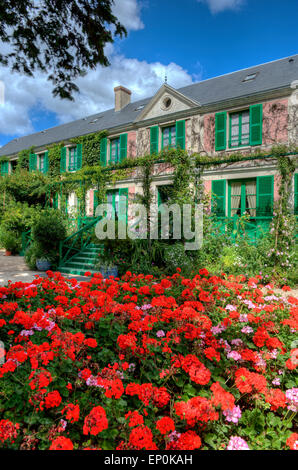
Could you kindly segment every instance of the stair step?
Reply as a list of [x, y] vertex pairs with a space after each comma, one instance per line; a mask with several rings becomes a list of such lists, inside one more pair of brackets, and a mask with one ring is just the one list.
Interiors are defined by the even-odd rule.
[[81, 262], [83, 263], [88, 262], [86, 263], [92, 262], [96, 262], [98, 259], [98, 257], [85, 256], [79, 255], [81, 256], [77, 256], [71, 259], [71, 262], [75, 261], [76, 262]]
[[95, 265], [93, 262], [92, 264], [82, 263], [68, 262], [64, 264], [63, 267], [78, 269], [86, 269], [86, 270], [90, 269], [94, 269]]
[[66, 268], [62, 267], [57, 270], [62, 274], [68, 274], [79, 275], [84, 276], [86, 272], [90, 272], [91, 274], [92, 275], [96, 273], [100, 273], [98, 271], [89, 269], [78, 269]]

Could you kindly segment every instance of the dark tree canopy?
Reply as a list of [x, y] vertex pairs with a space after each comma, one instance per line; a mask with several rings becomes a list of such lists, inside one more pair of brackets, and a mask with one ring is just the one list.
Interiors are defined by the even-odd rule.
[[0, 0], [0, 41], [8, 44], [7, 51], [0, 54], [0, 63], [10, 66], [12, 70], [31, 76], [38, 70], [48, 73], [48, 78], [53, 84], [53, 94], [62, 98], [73, 99], [73, 94], [79, 89], [72, 80], [83, 75], [89, 69], [94, 69], [97, 65], [108, 66], [109, 62], [104, 52], [105, 45], [114, 41], [115, 36], [123, 37], [126, 33], [125, 29], [112, 13], [112, 5], [115, 0]]

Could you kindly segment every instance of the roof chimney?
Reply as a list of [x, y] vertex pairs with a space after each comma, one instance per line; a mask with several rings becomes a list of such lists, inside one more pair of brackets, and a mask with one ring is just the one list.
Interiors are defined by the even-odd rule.
[[130, 90], [122, 86], [119, 86], [114, 88], [115, 96], [115, 110], [116, 112], [120, 111], [129, 104], [130, 104], [131, 100], [131, 94], [132, 94]]

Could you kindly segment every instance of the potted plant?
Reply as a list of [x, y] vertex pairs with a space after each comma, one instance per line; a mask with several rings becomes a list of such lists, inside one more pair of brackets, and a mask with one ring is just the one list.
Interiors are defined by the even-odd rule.
[[112, 277], [110, 276], [117, 277], [118, 277], [118, 267], [114, 265], [113, 261], [111, 260], [105, 260], [103, 259], [102, 261], [101, 259], [97, 265], [98, 268], [100, 273], [102, 274], [105, 279]]
[[40, 215], [35, 219], [32, 228], [32, 235], [33, 243], [31, 249], [27, 252], [26, 261], [30, 268], [35, 267], [40, 271], [45, 271], [50, 270], [51, 266], [56, 265], [59, 257], [58, 251], [59, 243], [62, 240], [66, 238], [66, 230], [62, 214], [58, 211], [52, 209], [42, 211]]
[[51, 267], [51, 261], [49, 259], [45, 258], [40, 258], [36, 260], [36, 267], [38, 271], [48, 271]]
[[1, 244], [5, 249], [5, 256], [10, 256], [19, 252], [21, 248], [20, 243], [20, 241], [17, 236], [13, 231], [2, 231], [1, 234], [0, 240]]

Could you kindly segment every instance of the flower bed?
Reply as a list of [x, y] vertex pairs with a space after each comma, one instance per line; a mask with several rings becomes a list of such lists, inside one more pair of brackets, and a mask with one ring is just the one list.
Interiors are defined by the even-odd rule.
[[258, 277], [251, 279], [212, 276], [204, 269], [192, 279], [184, 279], [179, 272], [158, 282], [151, 276], [126, 274], [122, 279], [103, 281], [100, 274], [85, 282], [64, 279], [59, 273], [48, 272], [48, 279], [37, 278], [32, 284], [19, 282], [0, 288], [0, 338], [6, 350], [0, 373], [0, 446], [12, 449], [99, 449], [108, 450], [281, 449], [298, 448], [298, 436], [294, 421], [298, 406], [298, 391], [295, 371], [298, 361], [297, 329], [298, 323], [298, 300], [292, 297], [283, 298], [261, 288]]

